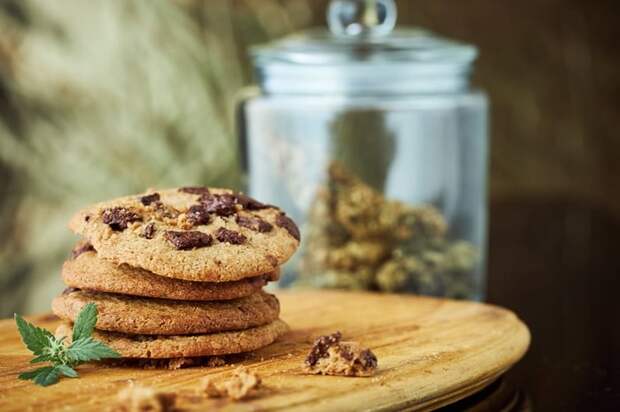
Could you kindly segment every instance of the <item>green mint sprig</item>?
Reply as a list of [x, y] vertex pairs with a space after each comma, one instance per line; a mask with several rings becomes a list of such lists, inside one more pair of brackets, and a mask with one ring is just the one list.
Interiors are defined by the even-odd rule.
[[117, 358], [121, 356], [103, 343], [95, 340], [91, 336], [97, 321], [97, 309], [95, 304], [89, 303], [82, 308], [74, 323], [72, 335], [72, 342], [69, 346], [64, 342], [65, 337], [59, 339], [45, 329], [36, 326], [26, 321], [21, 316], [14, 314], [18, 330], [25, 345], [36, 356], [29, 363], [51, 362], [51, 365], [25, 372], [19, 375], [19, 379], [26, 380], [32, 380], [38, 385], [47, 386], [58, 382], [61, 376], [75, 378], [79, 376], [74, 368], [80, 364], [91, 361], [95, 361], [107, 358]]

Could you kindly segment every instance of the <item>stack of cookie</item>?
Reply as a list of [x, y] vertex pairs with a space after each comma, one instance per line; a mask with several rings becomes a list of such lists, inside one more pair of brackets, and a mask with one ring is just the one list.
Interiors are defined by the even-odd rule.
[[280, 266], [290, 258], [299, 245], [299, 232], [294, 222], [277, 207], [261, 203], [245, 195], [228, 190], [199, 187], [186, 187], [121, 198], [97, 204], [78, 212], [71, 220], [69, 227], [83, 238], [73, 251], [73, 257], [63, 265], [62, 276], [68, 288], [51, 303], [54, 313], [65, 321], [57, 331], [57, 335], [71, 336], [71, 325], [84, 305], [95, 302], [98, 310], [96, 329], [93, 335], [127, 358], [171, 359], [223, 355], [251, 351], [270, 344], [288, 328], [279, 318], [279, 303], [276, 297], [261, 290], [267, 282], [277, 280]]

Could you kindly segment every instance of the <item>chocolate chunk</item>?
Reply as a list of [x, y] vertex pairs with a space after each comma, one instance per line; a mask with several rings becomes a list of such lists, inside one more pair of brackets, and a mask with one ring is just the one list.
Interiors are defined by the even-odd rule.
[[188, 231], [184, 232], [178, 231], [166, 231], [164, 236], [166, 240], [173, 244], [177, 250], [188, 250], [210, 246], [214, 240], [211, 235], [198, 231]]
[[142, 196], [140, 199], [141, 203], [145, 206], [147, 206], [154, 202], [159, 201], [160, 199], [160, 194], [158, 193], [153, 193], [153, 194]]
[[103, 222], [109, 226], [112, 230], [117, 231], [123, 231], [128, 227], [128, 223], [134, 222], [142, 220], [142, 217], [138, 214], [126, 208], [120, 207], [116, 207], [104, 210], [102, 217]]
[[289, 234], [299, 241], [300, 239], [300, 233], [298, 228], [296, 224], [288, 217], [282, 213], [276, 217], [276, 224], [281, 227], [287, 230]]
[[208, 188], [206, 187], [183, 187], [178, 189], [179, 192], [187, 193], [192, 194], [198, 194], [203, 195], [208, 194], [210, 193]]
[[71, 255], [72, 259], [75, 259], [80, 255], [86, 252], [91, 251], [95, 251], [94, 247], [89, 243], [84, 243], [77, 246], [72, 250]]
[[206, 209], [209, 213], [214, 213], [220, 216], [228, 216], [232, 215], [237, 212], [236, 205], [236, 201], [234, 195], [230, 194], [210, 194], [201, 196], [200, 201], [205, 205]]
[[305, 360], [305, 363], [309, 366], [315, 366], [319, 359], [323, 358], [328, 357], [328, 350], [331, 346], [336, 345], [339, 343], [342, 337], [341, 333], [339, 331], [332, 334], [319, 337], [314, 343], [310, 351]]
[[369, 369], [376, 369], [378, 365], [378, 361], [376, 355], [371, 351], [372, 350], [366, 349], [361, 352], [360, 357], [361, 362], [363, 367]]
[[144, 226], [141, 236], [147, 239], [151, 239], [153, 238], [156, 231], [156, 227], [154, 222], [151, 222]]
[[226, 242], [231, 244], [238, 245], [245, 243], [247, 239], [245, 236], [235, 231], [229, 230], [222, 227], [217, 230], [216, 235], [217, 240], [221, 242]]
[[258, 217], [252, 216], [246, 216], [238, 215], [236, 218], [236, 222], [241, 226], [261, 233], [265, 233], [269, 232], [274, 228], [271, 224], [265, 221]]
[[235, 194], [236, 202], [241, 205], [244, 209], [249, 210], [258, 210], [273, 207], [273, 206], [262, 203], [251, 197], [241, 193]]
[[194, 205], [190, 207], [187, 213], [187, 218], [189, 222], [193, 225], [204, 225], [210, 223], [210, 217], [207, 208], [204, 204], [197, 204], [199, 205]]

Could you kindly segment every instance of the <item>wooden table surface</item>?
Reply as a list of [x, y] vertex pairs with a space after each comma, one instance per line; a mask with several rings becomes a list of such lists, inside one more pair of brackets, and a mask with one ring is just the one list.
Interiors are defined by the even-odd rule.
[[[271, 346], [236, 360], [236, 364], [216, 368], [198, 367], [176, 370], [148, 369], [86, 365], [79, 367], [81, 377], [77, 379], [62, 379], [58, 384], [45, 388], [17, 379], [18, 373], [32, 367], [27, 363], [31, 357], [19, 339], [13, 320], [0, 320], [0, 411], [35, 410], [101, 410], [112, 405], [119, 390], [128, 385], [129, 380], [179, 394], [178, 403], [183, 409], [194, 410], [216, 409], [229, 410], [325, 410], [334, 411], [432, 409], [454, 402], [479, 390], [492, 382], [522, 357], [527, 349], [530, 339], [528, 328], [510, 311], [494, 306], [475, 303], [409, 296], [343, 292], [309, 291], [277, 293], [282, 304], [282, 317], [291, 327], [291, 332]], [[340, 330], [347, 340], [355, 340], [371, 348], [379, 359], [378, 374], [369, 378], [356, 378], [306, 375], [301, 372], [303, 360], [315, 337]], [[207, 399], [200, 393], [200, 381], [204, 376], [225, 377], [240, 363], [262, 376], [265, 388], [258, 398], [236, 403], [221, 399]], [[29, 318], [38, 325], [53, 330], [58, 321], [52, 315]]]

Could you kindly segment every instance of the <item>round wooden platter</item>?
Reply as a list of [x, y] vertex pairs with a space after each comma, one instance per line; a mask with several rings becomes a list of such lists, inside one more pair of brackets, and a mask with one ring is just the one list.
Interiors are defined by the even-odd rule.
[[[117, 394], [130, 380], [178, 394], [178, 405], [184, 410], [292, 410], [342, 411], [379, 410], [429, 410], [453, 403], [478, 391], [493, 382], [523, 356], [529, 344], [530, 336], [528, 329], [513, 313], [500, 307], [478, 303], [411, 296], [327, 291], [279, 292], [283, 318], [291, 327], [291, 332], [274, 344], [257, 352], [235, 358], [235, 364], [216, 368], [200, 367], [172, 370], [84, 365], [79, 368], [80, 379], [62, 379], [58, 384], [44, 388], [17, 379], [17, 374], [30, 368], [28, 353], [19, 340], [13, 320], [0, 320], [0, 411], [32, 409], [61, 410], [99, 410], [113, 404]], [[302, 369], [303, 361], [315, 337], [340, 330], [346, 340], [354, 340], [372, 349], [378, 357], [380, 367], [374, 377], [362, 378], [304, 375]], [[201, 379], [207, 375], [216, 378], [226, 376], [240, 363], [262, 376], [265, 388], [259, 397], [236, 403], [223, 399], [207, 399], [201, 392]], [[37, 324], [53, 330], [58, 321], [49, 315], [30, 318]]]

